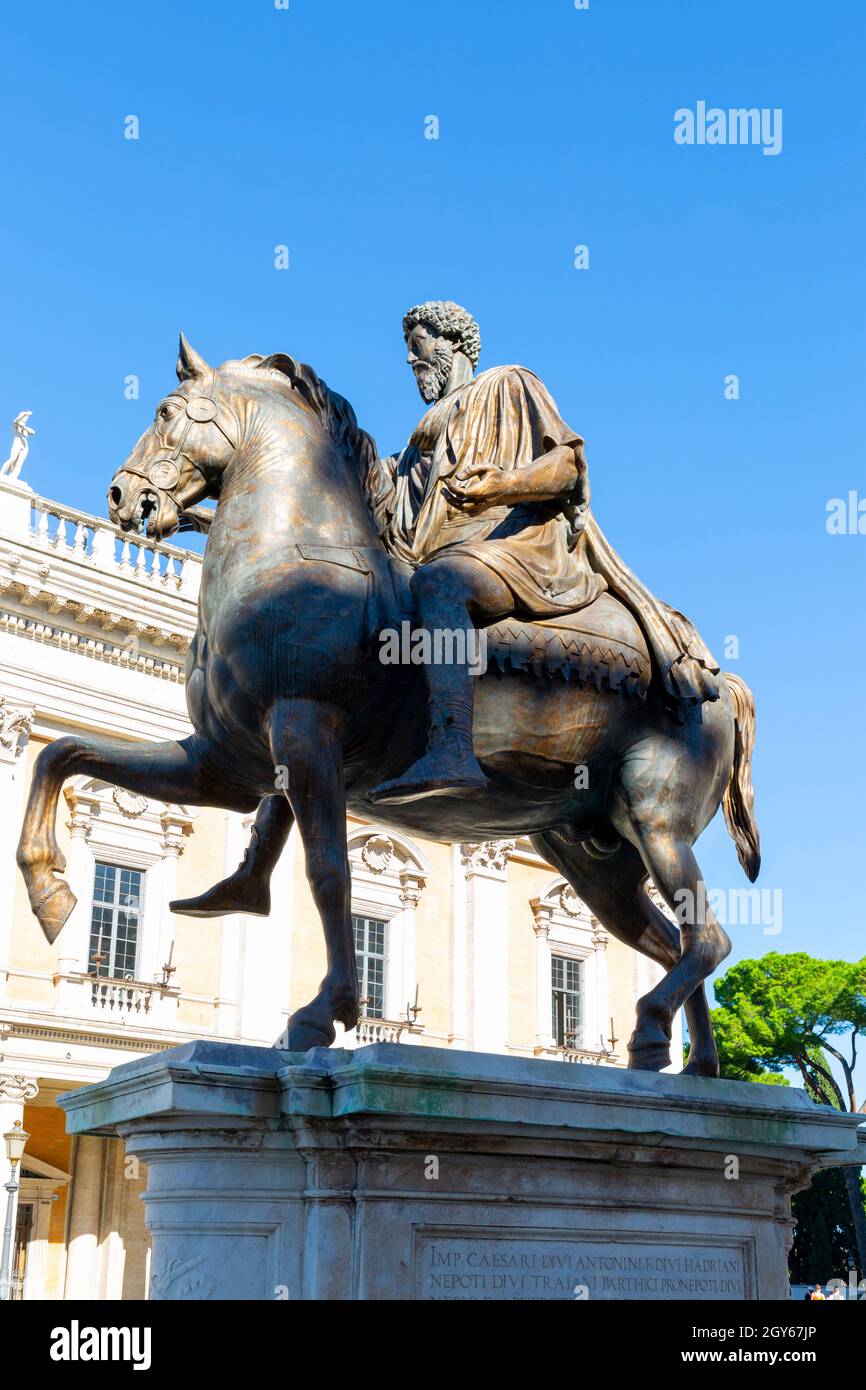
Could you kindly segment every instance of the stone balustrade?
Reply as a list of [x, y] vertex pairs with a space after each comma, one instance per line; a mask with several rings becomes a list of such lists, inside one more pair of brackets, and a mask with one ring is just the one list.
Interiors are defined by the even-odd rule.
[[118, 1015], [125, 1014], [141, 1018], [149, 1013], [155, 986], [136, 981], [131, 978], [117, 979], [102, 977], [91, 977], [91, 999], [93, 1008]]
[[40, 549], [83, 563], [121, 578], [130, 579], [192, 599], [197, 598], [201, 569], [201, 557], [175, 546], [148, 540], [144, 537], [122, 532], [110, 522], [33, 494], [31, 498], [30, 537]]
[[112, 1023], [136, 1023], [149, 1028], [170, 1028], [175, 1022], [179, 990], [158, 980], [144, 981], [128, 977], [97, 976], [90, 973], [60, 970], [54, 977], [57, 1011], [66, 1015]]
[[404, 1034], [415, 1034], [423, 1031], [423, 1025], [409, 1023], [406, 1019], [393, 1020], [362, 1015], [354, 1032], [357, 1047], [378, 1043], [398, 1043]]
[[562, 1046], [553, 1045], [536, 1047], [533, 1052], [535, 1056], [572, 1063], [617, 1065], [620, 1060], [617, 1054], [600, 1049], [596, 1050]]

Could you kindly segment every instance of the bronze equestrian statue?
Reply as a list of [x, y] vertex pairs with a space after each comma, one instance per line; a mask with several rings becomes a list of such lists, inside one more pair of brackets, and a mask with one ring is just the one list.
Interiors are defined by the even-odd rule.
[[[48, 746], [37, 759], [18, 854], [34, 910], [49, 940], [56, 938], [74, 905], [53, 827], [64, 779], [83, 772], [157, 799], [257, 813], [249, 848], [235, 875], [174, 909], [201, 916], [270, 911], [269, 876], [296, 821], [327, 948], [327, 971], [316, 997], [291, 1017], [288, 1042], [295, 1051], [332, 1043], [337, 1019], [350, 1030], [358, 1019], [358, 988], [351, 923], [345, 812], [376, 817], [401, 830], [451, 842], [527, 835], [611, 933], [664, 966], [668, 973], [639, 1003], [628, 1065], [656, 1071], [669, 1064], [673, 1014], [684, 1006], [691, 1043], [687, 1072], [716, 1076], [718, 1063], [703, 983], [731, 946], [708, 907], [692, 845], [721, 805], [741, 863], [753, 881], [761, 863], [750, 770], [756, 720], [752, 695], [739, 677], [721, 673], [688, 620], [648, 593], [610, 547], [591, 515], [583, 440], [565, 425], [540, 380], [520, 366], [475, 373], [481, 338], [470, 314], [448, 301], [412, 308], [403, 321], [409, 361], [428, 409], [403, 451], [382, 460], [348, 404], [305, 365], [286, 355], [250, 356], [212, 369], [181, 336], [177, 389], [169, 394], [109, 488], [109, 515], [122, 529], [161, 539], [188, 527], [208, 531], [196, 633], [187, 656], [187, 703], [195, 732], [184, 740], [145, 745], [68, 735]], [[390, 664], [383, 659], [383, 636], [411, 623], [411, 630], [486, 638], [486, 670], [475, 675], [464, 660]], [[680, 923], [673, 925], [646, 892], [649, 875]]]

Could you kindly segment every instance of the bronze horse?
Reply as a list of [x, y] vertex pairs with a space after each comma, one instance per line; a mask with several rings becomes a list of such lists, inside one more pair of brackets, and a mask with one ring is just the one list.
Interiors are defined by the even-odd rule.
[[[328, 969], [315, 998], [293, 1015], [287, 1040], [293, 1050], [332, 1043], [337, 1019], [349, 1030], [357, 1022], [359, 998], [351, 924], [345, 813], [370, 814], [367, 789], [401, 771], [425, 746], [426, 699], [422, 669], [381, 663], [376, 636], [385, 622], [400, 620], [399, 584], [366, 505], [363, 482], [375, 449], [347, 404], [306, 367], [287, 356], [249, 357], [213, 369], [181, 338], [177, 389], [160, 401], [155, 419], [111, 482], [108, 512], [121, 528], [161, 539], [178, 529], [184, 513], [206, 498], [218, 498], [203, 563], [198, 628], [187, 657], [187, 702], [194, 733], [186, 739], [145, 745], [76, 736], [61, 737], [43, 750], [36, 763], [18, 855], [35, 914], [52, 942], [75, 905], [55, 836], [56, 810], [64, 779], [85, 773], [157, 799], [250, 812], [268, 797], [279, 846], [294, 821], [304, 844], [307, 875], [324, 930]], [[709, 911], [692, 845], [721, 805], [741, 863], [753, 881], [760, 865], [750, 772], [755, 704], [742, 680], [725, 675], [720, 700], [675, 713], [659, 697], [633, 698], [597, 683], [545, 679], [507, 666], [477, 678], [473, 742], [489, 786], [478, 798], [449, 795], [376, 808], [376, 817], [402, 830], [449, 842], [527, 835], [611, 933], [664, 966], [668, 973], [639, 1003], [628, 1065], [656, 1071], [669, 1064], [673, 1013], [684, 1005], [691, 1039], [688, 1072], [716, 1076], [718, 1065], [703, 982], [730, 950], [729, 939]], [[613, 597], [602, 595], [600, 618], [649, 657], [639, 623]], [[648, 875], [679, 918], [678, 930], [647, 893]]]

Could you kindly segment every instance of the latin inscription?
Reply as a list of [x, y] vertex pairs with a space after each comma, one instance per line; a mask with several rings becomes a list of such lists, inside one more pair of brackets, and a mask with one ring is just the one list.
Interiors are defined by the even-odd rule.
[[617, 1299], [648, 1300], [744, 1299], [746, 1295], [743, 1254], [739, 1248], [658, 1242], [613, 1242], [582, 1237], [563, 1238], [465, 1236], [425, 1232], [419, 1235], [416, 1251], [416, 1274], [418, 1297], [425, 1300], [594, 1300]]

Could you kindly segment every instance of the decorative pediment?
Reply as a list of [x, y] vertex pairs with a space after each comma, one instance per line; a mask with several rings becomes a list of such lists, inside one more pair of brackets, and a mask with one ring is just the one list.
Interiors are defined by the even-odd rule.
[[365, 903], [373, 910], [392, 912], [406, 906], [415, 906], [431, 871], [430, 863], [413, 842], [388, 826], [371, 825], [349, 829], [348, 846], [353, 886], [353, 901], [359, 904]]
[[25, 1151], [21, 1167], [21, 1175], [23, 1179], [27, 1178], [59, 1184], [67, 1183], [70, 1179], [69, 1173], [42, 1160]]
[[548, 932], [552, 940], [575, 943], [580, 942], [588, 949], [595, 950], [606, 946], [609, 938], [605, 930], [567, 880], [558, 876], [548, 886], [544, 892], [530, 903], [534, 918], [536, 931]]

